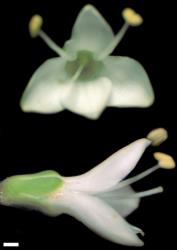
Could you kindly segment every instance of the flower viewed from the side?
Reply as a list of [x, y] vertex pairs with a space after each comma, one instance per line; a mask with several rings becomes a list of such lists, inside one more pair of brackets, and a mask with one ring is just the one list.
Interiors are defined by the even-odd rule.
[[136, 234], [144, 234], [142, 230], [128, 223], [125, 219], [128, 215], [138, 208], [141, 197], [152, 195], [163, 191], [162, 186], [145, 191], [136, 193], [129, 185], [145, 177], [159, 168], [175, 168], [175, 163], [172, 157], [163, 153], [157, 152], [153, 155], [158, 162], [155, 166], [129, 179], [123, 180], [133, 169], [147, 147], [151, 144], [156, 145], [163, 141], [166, 137], [165, 130], [161, 129], [149, 134], [146, 138], [139, 139], [120, 150], [91, 170], [79, 176], [71, 177], [64, 177], [53, 171], [46, 171], [35, 174], [20, 175], [9, 177], [0, 183], [0, 204], [10, 206], [21, 206], [36, 209], [50, 216], [57, 216], [64, 213], [73, 216], [99, 235], [115, 243], [133, 246], [142, 246], [143, 242]]
[[143, 21], [142, 17], [129, 8], [124, 9], [122, 13], [125, 23], [116, 36], [109, 25], [96, 9], [90, 5], [86, 5], [79, 14], [72, 30], [71, 39], [67, 41], [62, 48], [55, 44], [41, 28], [43, 22], [42, 18], [38, 15], [33, 16], [29, 24], [29, 29], [32, 37], [40, 36], [47, 44], [52, 49], [60, 56], [50, 59], [40, 66], [33, 75], [24, 92], [20, 104], [23, 112], [55, 113], [66, 109], [91, 119], [97, 119], [104, 110], [106, 106], [115, 107], [148, 107], [154, 102], [154, 94], [147, 74], [139, 62], [128, 57], [116, 56], [110, 56], [123, 37], [129, 26], [139, 26]]

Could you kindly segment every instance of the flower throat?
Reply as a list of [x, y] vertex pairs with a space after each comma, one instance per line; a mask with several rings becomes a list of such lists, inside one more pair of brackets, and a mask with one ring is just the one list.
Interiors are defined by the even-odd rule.
[[[75, 79], [73, 80], [82, 81], [88, 81], [89, 79], [93, 79], [99, 76], [104, 66], [102, 62], [100, 61], [95, 60], [92, 54], [92, 52], [86, 51], [79, 51], [75, 60], [71, 61], [68, 61], [66, 64], [65, 69], [67, 73], [69, 78], [74, 77]], [[74, 76], [78, 75], [77, 76], [77, 77]]]

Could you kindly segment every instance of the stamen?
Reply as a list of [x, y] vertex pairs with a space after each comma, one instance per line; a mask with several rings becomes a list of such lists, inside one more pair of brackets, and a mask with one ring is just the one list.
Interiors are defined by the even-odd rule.
[[101, 60], [108, 56], [108, 55], [112, 53], [112, 52], [117, 46], [120, 42], [128, 29], [129, 25], [126, 23], [124, 23], [124, 24], [120, 30], [115, 36], [113, 40], [99, 56], [95, 58], [97, 60]]
[[135, 176], [125, 180], [121, 182], [117, 185], [117, 189], [122, 188], [122, 187], [130, 185], [144, 178], [155, 171], [161, 167], [158, 165], [156, 165], [154, 166], [149, 169], [148, 169], [141, 173]]
[[147, 136], [147, 140], [148, 138], [151, 142], [153, 146], [158, 146], [165, 141], [168, 137], [168, 132], [163, 128], [159, 128], [152, 130]]
[[133, 197], [140, 198], [145, 197], [160, 193], [164, 191], [163, 187], [162, 186], [158, 186], [160, 187], [154, 188], [149, 190], [136, 193], [130, 196], [130, 198], [135, 198]]
[[73, 60], [76, 58], [72, 56], [65, 51], [54, 42], [43, 30], [42, 32], [41, 26], [42, 28], [43, 21], [42, 17], [38, 15], [36, 15], [32, 17], [29, 23], [29, 29], [30, 33], [33, 38], [38, 36], [42, 38], [47, 45], [60, 56], [67, 60]]
[[124, 19], [129, 25], [134, 26], [138, 26], [142, 24], [143, 22], [143, 18], [137, 13], [132, 9], [131, 8], [127, 8], [122, 11], [122, 15]]
[[124, 25], [122, 27], [118, 33], [115, 36], [113, 40], [103, 52], [94, 59], [98, 60], [102, 60], [103, 59], [113, 52], [113, 51], [117, 46], [120, 42], [125, 34], [129, 26], [138, 26], [143, 23], [143, 18], [133, 10], [129, 8], [127, 8], [123, 10], [122, 15], [125, 21]]
[[122, 195], [117, 198], [122, 199], [127, 199], [140, 198], [149, 196], [163, 192], [164, 190], [162, 186], [161, 186], [148, 190], [144, 191], [135, 193], [128, 195], [129, 194], [125, 195]]
[[174, 160], [170, 155], [159, 152], [155, 152], [157, 153], [154, 153], [154, 157], [158, 162], [159, 166], [162, 168], [168, 169], [172, 169], [175, 168], [176, 164]]
[[49, 47], [59, 55], [67, 60], [71, 60], [76, 59], [70, 55], [57, 45], [44, 31], [40, 30], [38, 35], [40, 36]]
[[80, 66], [70, 80], [70, 82], [75, 82], [78, 78], [82, 72], [83, 68], [84, 70], [85, 64], [86, 63], [81, 64]]

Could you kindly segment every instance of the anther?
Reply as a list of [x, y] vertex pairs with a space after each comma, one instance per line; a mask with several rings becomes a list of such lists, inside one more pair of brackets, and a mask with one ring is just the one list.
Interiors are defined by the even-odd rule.
[[43, 22], [43, 20], [41, 16], [39, 15], [34, 15], [31, 19], [29, 23], [29, 30], [31, 37], [35, 38], [36, 37], [38, 36], [39, 32], [41, 29]]
[[75, 58], [67, 52], [56, 44], [41, 28], [43, 23], [43, 20], [41, 16], [39, 15], [34, 15], [31, 19], [29, 23], [29, 30], [31, 37], [35, 38], [36, 37], [38, 36], [42, 38], [45, 43], [54, 51], [60, 56], [67, 60], [72, 60]]
[[158, 146], [168, 138], [168, 132], [163, 128], [157, 128], [159, 129], [155, 129], [150, 132], [147, 136], [147, 140], [148, 138], [151, 142], [153, 146]]
[[159, 152], [155, 152], [154, 154], [154, 158], [158, 161], [158, 165], [162, 168], [169, 169], [171, 169], [175, 168], [176, 164], [174, 160], [170, 155], [163, 153]]
[[96, 58], [98, 60], [102, 60], [107, 56], [112, 53], [112, 52], [120, 42], [124, 36], [126, 32], [130, 26], [138, 26], [143, 23], [143, 18], [133, 10], [131, 8], [127, 8], [122, 11], [122, 15], [125, 21], [124, 25], [122, 27], [118, 33], [117, 33], [112, 41]]
[[132, 9], [131, 8], [127, 8], [122, 11], [122, 15], [124, 19], [129, 25], [134, 26], [138, 26], [142, 24], [143, 22], [143, 18], [137, 13]]

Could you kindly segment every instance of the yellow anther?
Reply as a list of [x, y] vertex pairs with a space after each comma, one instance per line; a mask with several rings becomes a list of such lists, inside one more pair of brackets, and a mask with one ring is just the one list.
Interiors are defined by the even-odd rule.
[[34, 15], [31, 19], [29, 23], [29, 30], [31, 37], [35, 38], [38, 34], [40, 30], [43, 23], [43, 20], [41, 16], [39, 15]]
[[159, 152], [155, 152], [154, 154], [154, 158], [158, 161], [159, 166], [166, 169], [171, 169], [175, 168], [176, 164], [174, 160], [170, 155], [163, 153]]
[[149, 139], [152, 143], [153, 146], [157, 146], [161, 144], [163, 142], [168, 138], [168, 132], [163, 128], [158, 128], [153, 130], [147, 135], [147, 139]]
[[143, 18], [137, 13], [132, 9], [130, 8], [126, 8], [122, 11], [122, 15], [124, 19], [129, 25], [134, 26], [138, 26], [142, 24], [143, 22]]

